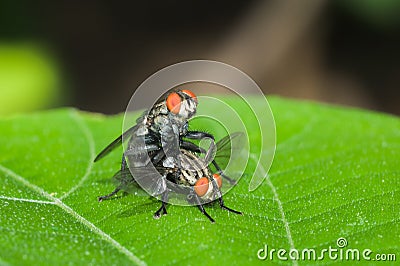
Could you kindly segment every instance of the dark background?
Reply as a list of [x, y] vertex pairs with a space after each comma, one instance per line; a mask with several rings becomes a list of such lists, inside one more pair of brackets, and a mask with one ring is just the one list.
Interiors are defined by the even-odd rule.
[[[310, 99], [372, 109], [399, 115], [400, 55], [399, 49], [400, 39], [400, 1], [387, 0], [377, 1], [370, 0], [328, 1], [309, 0], [303, 1], [276, 0], [272, 1], [153, 1], [132, 1], [128, 2], [106, 1], [18, 1], [2, 0], [0, 8], [0, 47], [17, 47], [27, 43], [49, 62], [57, 78], [55, 83], [44, 82], [54, 95], [47, 100], [29, 108], [19, 108], [17, 112], [62, 106], [74, 106], [84, 110], [107, 113], [116, 113], [124, 110], [133, 92], [147, 77], [163, 67], [186, 60], [201, 59], [217, 60], [233, 65], [251, 76], [266, 93], [295, 98]], [[8, 76], [0, 74], [0, 97], [8, 101], [6, 94], [2, 95], [1, 79], [8, 81]], [[3, 49], [1, 58], [10, 53]], [[21, 98], [28, 93], [15, 93]], [[3, 69], [9, 67], [4, 63]]]

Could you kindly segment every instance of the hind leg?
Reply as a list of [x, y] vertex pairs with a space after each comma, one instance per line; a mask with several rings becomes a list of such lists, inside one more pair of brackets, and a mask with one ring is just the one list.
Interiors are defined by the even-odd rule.
[[162, 215], [166, 215], [167, 213], [166, 207], [168, 200], [168, 188], [162, 195], [162, 204], [160, 208], [155, 212], [153, 216], [155, 219], [159, 219], [161, 216]]

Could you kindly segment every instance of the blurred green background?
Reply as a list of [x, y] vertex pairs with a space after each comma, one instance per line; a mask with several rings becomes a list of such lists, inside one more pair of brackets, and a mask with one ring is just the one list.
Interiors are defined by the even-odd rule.
[[57, 64], [52, 56], [44, 49], [34, 44], [22, 43], [4, 43], [0, 44], [0, 114], [11, 114], [17, 112], [24, 112], [52, 106], [57, 106], [61, 101], [60, 97], [62, 93], [61, 86], [60, 75]]
[[133, 92], [149, 75], [164, 67], [181, 61], [195, 59], [210, 59], [228, 63], [246, 72], [257, 82], [266, 94], [275, 94], [288, 97], [314, 100], [373, 109], [399, 115], [400, 48], [400, 0], [350, 0], [328, 1], [316, 0], [296, 1], [282, 0], [256, 1], [172, 1], [119, 3], [108, 1], [93, 1], [80, 3], [72, 1], [19, 1], [1, 0], [0, 5], [0, 116], [63, 106], [73, 106], [84, 110], [107, 113], [115, 113], [123, 111]]

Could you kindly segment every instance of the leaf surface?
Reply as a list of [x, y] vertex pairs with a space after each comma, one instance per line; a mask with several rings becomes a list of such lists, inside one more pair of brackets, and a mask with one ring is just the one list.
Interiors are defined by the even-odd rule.
[[[338, 248], [336, 241], [341, 237], [347, 239], [347, 248], [373, 250], [371, 257], [378, 253], [392, 253], [400, 256], [400, 228], [399, 224], [400, 202], [400, 172], [398, 164], [400, 156], [400, 120], [392, 116], [366, 111], [272, 97], [269, 101], [275, 117], [277, 132], [277, 147], [274, 161], [267, 180], [255, 191], [248, 192], [249, 177], [256, 164], [250, 160], [246, 174], [235, 188], [224, 197], [226, 205], [243, 212], [243, 217], [220, 209], [217, 204], [205, 208], [216, 221], [213, 225], [196, 207], [168, 206], [168, 215], [158, 220], [152, 219], [153, 212], [159, 208], [160, 203], [148, 197], [129, 195], [98, 203], [96, 198], [114, 190], [111, 177], [119, 168], [122, 149], [114, 151], [99, 162], [93, 163], [96, 154], [121, 133], [122, 115], [108, 116], [81, 112], [73, 109], [61, 109], [0, 119], [0, 265], [89, 265], [131, 264], [166, 265], [172, 264], [221, 265], [266, 264], [256, 257], [258, 250], [268, 245], [268, 249], [314, 249], [318, 252], [330, 246]], [[280, 264], [309, 264], [307, 260], [278, 260], [275, 252], [272, 262]], [[318, 263], [335, 263], [327, 257]], [[258, 139], [251, 139], [253, 145]]]

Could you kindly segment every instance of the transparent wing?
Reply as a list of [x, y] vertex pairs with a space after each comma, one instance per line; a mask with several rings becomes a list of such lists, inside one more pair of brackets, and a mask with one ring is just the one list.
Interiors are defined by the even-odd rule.
[[139, 185], [135, 180], [128, 169], [124, 169], [126, 170], [120, 170], [113, 176], [112, 180], [115, 186], [119, 188], [123, 191], [129, 193], [137, 195], [145, 196], [148, 195]]
[[157, 196], [161, 194], [165, 191], [166, 187], [166, 183], [164, 177], [157, 171], [162, 171], [164, 168], [137, 167], [131, 168], [131, 170], [127, 168], [123, 170], [118, 171], [113, 177], [113, 181], [116, 186], [117, 187], [126, 192], [137, 195], [146, 195]]
[[98, 154], [94, 160], [95, 163], [104, 157], [113, 150], [122, 144], [122, 140], [125, 139], [126, 139], [131, 135], [137, 130], [138, 125], [136, 125], [130, 128], [106, 147]]
[[216, 153], [214, 159], [217, 163], [222, 169], [225, 169], [230, 160], [232, 160], [236, 158], [244, 148], [244, 140], [245, 134], [242, 132], [235, 132], [233, 133], [228, 135], [224, 137], [216, 143]]
[[216, 154], [212, 163], [209, 167], [213, 173], [219, 173], [223, 177], [225, 181], [222, 186], [221, 191], [224, 193], [230, 190], [238, 181], [243, 174], [245, 168], [247, 164], [247, 160], [241, 157], [243, 151], [245, 147], [245, 134], [241, 132], [235, 132], [228, 135], [223, 138], [216, 143], [217, 149]]
[[[134, 168], [132, 172], [134, 173], [135, 177], [133, 177], [131, 171], [128, 169], [118, 171], [113, 177], [113, 181], [116, 187], [120, 188], [122, 191], [139, 196], [153, 196], [161, 200], [161, 195], [167, 188], [169, 192], [168, 202], [183, 205], [187, 205], [187, 197], [191, 192], [191, 187], [179, 185], [169, 181], [165, 181], [161, 176], [150, 172], [145, 169], [147, 168], [138, 167], [140, 168]], [[160, 172], [164, 171], [166, 169], [162, 167], [157, 167]], [[141, 186], [143, 183], [147, 186], [146, 190]], [[147, 191], [152, 192], [148, 193]], [[141, 183], [140, 185], [138, 181]]]

